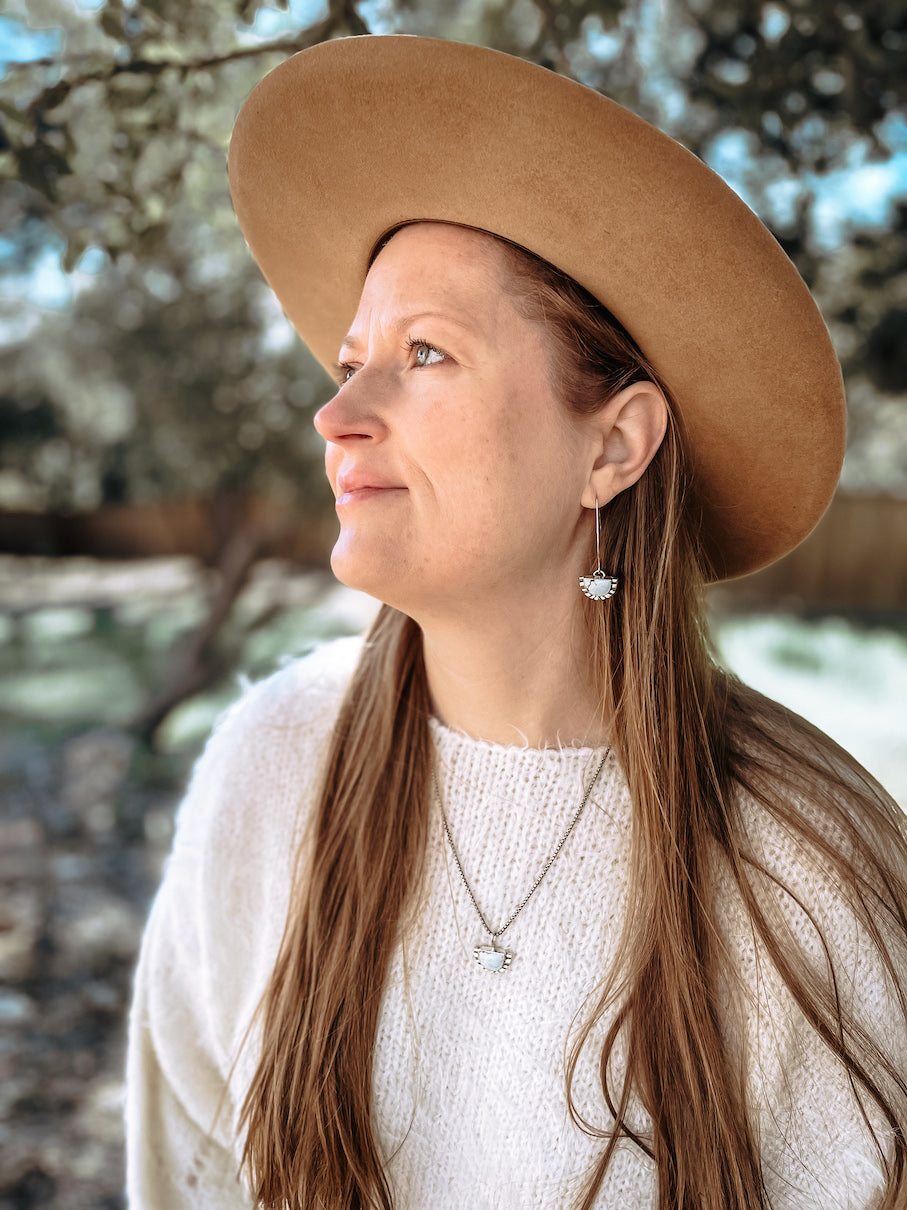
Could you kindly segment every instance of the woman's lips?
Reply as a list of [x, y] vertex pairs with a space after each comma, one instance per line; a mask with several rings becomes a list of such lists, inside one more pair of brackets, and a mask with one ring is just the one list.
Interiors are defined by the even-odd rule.
[[342, 491], [337, 497], [334, 507], [339, 508], [349, 505], [379, 498], [406, 491], [405, 487], [389, 486], [365, 485]]
[[339, 469], [336, 479], [336, 507], [341, 508], [351, 505], [385, 498], [408, 489], [398, 483], [385, 477], [381, 472], [375, 469], [368, 470], [348, 465]]

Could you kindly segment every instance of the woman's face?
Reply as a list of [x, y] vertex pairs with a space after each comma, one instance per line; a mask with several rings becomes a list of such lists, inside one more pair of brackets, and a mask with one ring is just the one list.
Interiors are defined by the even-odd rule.
[[565, 576], [580, 573], [588, 559], [592, 521], [579, 500], [590, 470], [590, 426], [566, 410], [551, 383], [549, 338], [541, 324], [521, 317], [502, 285], [507, 267], [500, 246], [483, 233], [444, 224], [421, 223], [402, 228], [379, 254], [369, 272], [351, 329], [339, 353], [341, 383], [335, 397], [318, 412], [314, 424], [327, 443], [326, 466], [342, 528], [331, 559], [337, 578], [421, 619], [437, 612], [504, 602], [520, 594], [562, 590]]

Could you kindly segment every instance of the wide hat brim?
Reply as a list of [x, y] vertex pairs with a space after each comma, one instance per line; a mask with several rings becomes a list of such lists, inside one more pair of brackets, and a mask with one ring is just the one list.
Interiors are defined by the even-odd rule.
[[236, 213], [249, 247], [294, 327], [322, 365], [331, 368], [354, 315], [372, 252], [382, 235], [403, 223], [436, 219], [501, 234], [561, 268], [603, 302], [631, 333], [676, 399], [687, 435], [703, 546], [714, 579], [738, 576], [764, 566], [792, 548], [816, 525], [834, 490], [843, 457], [845, 410], [840, 369], [819, 311], [793, 265], [763, 224], [719, 177], [672, 139], [601, 94], [533, 64], [485, 48], [411, 36], [367, 36], [320, 43], [277, 66], [254, 90], [239, 113], [229, 152], [230, 183]]

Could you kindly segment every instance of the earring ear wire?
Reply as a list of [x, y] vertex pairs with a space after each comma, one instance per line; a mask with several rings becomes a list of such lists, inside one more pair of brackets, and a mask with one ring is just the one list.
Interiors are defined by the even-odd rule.
[[616, 592], [618, 585], [618, 580], [617, 576], [605, 573], [601, 566], [600, 541], [600, 520], [599, 503], [596, 497], [595, 506], [595, 526], [596, 568], [592, 575], [580, 577], [579, 583], [582, 591], [589, 599], [604, 601], [610, 599]]

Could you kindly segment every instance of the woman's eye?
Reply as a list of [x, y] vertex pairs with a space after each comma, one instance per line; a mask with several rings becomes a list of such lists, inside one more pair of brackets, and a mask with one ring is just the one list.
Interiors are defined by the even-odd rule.
[[[407, 342], [408, 348], [413, 352], [416, 365], [421, 368], [442, 363], [448, 359], [448, 355], [433, 345], [423, 340], [411, 337]], [[338, 384], [342, 386], [352, 378], [357, 371], [357, 367], [347, 362], [337, 362], [334, 367]]]
[[440, 350], [431, 345], [426, 342], [418, 340], [414, 340], [410, 342], [410, 346], [415, 352], [415, 359], [417, 366], [422, 367], [429, 365], [438, 364], [444, 360], [446, 355]]

